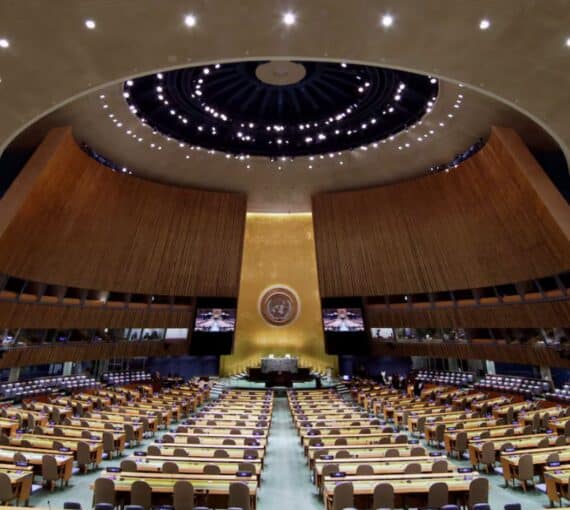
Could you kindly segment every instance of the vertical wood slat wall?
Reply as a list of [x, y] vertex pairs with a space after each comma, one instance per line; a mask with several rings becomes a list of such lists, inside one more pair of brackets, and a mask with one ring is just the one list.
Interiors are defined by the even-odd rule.
[[[373, 296], [427, 292], [480, 287], [535, 278], [562, 272], [570, 268], [570, 242], [563, 227], [570, 219], [569, 206], [556, 213], [556, 220], [542, 201], [543, 189], [538, 189], [521, 165], [537, 165], [520, 138], [511, 129], [493, 128], [489, 141], [481, 151], [448, 173], [441, 173], [396, 184], [355, 191], [323, 193], [313, 196], [313, 213], [320, 291], [322, 297], [343, 296]], [[547, 179], [543, 184], [552, 193], [558, 192]], [[512, 156], [525, 151], [525, 158]]]
[[17, 348], [6, 351], [0, 359], [0, 368], [9, 368], [19, 366], [26, 366], [38, 364], [59, 363], [70, 361], [89, 361], [103, 359], [115, 359], [137, 357], [151, 357], [182, 356], [188, 354], [189, 346], [188, 341], [139, 341], [137, 342], [103, 343], [85, 343], [53, 345], [44, 345], [28, 348]]
[[384, 327], [405, 328], [409, 327], [426, 328], [549, 328], [569, 327], [570, 323], [570, 300], [561, 301], [541, 303], [522, 303], [480, 307], [472, 306], [453, 307], [441, 309], [408, 310], [404, 309], [388, 309], [375, 305], [366, 305], [366, 315], [368, 327]]
[[135, 327], [140, 328], [191, 328], [194, 314], [194, 305], [179, 306], [175, 309], [151, 307], [131, 308], [119, 308], [100, 306], [67, 306], [59, 304], [43, 304], [0, 302], [0, 328], [53, 329], [125, 328]]
[[[33, 169], [39, 174], [32, 183], [24, 200], [17, 201], [19, 208], [0, 239], [0, 272], [28, 279], [70, 286], [125, 292], [187, 296], [237, 296], [246, 212], [246, 196], [238, 193], [204, 191], [161, 184], [113, 172], [88, 156], [77, 145], [69, 128], [58, 128], [49, 133], [44, 143], [53, 146], [57, 141], [57, 150], [44, 152], [43, 170], [37, 172], [38, 160], [33, 158]], [[0, 212], [14, 202], [10, 200], [10, 188], [0, 203]], [[28, 168], [24, 168], [17, 181], [25, 181]], [[16, 181], [12, 188], [21, 194], [21, 188]]]

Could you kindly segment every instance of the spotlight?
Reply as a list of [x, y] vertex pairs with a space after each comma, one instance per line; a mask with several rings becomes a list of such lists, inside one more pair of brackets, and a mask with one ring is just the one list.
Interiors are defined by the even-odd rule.
[[486, 30], [490, 28], [491, 24], [490, 20], [486, 19], [482, 19], [480, 22], [479, 27], [481, 30]]
[[287, 26], [291, 26], [295, 24], [296, 22], [296, 14], [290, 11], [285, 13], [284, 13], [282, 17], [282, 22]]
[[85, 21], [85, 25], [88, 29], [92, 30], [96, 28], [96, 24], [94, 20], [90, 19], [88, 19]]
[[192, 14], [189, 14], [184, 17], [184, 24], [188, 27], [193, 27], [196, 25], [197, 21], [196, 17]]
[[381, 23], [383, 27], [388, 28], [392, 26], [394, 21], [394, 17], [390, 14], [384, 14], [381, 19]]

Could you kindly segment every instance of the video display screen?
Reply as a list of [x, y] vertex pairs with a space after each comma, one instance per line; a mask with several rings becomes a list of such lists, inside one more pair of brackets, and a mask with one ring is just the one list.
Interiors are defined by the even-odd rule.
[[336, 332], [340, 333], [345, 332], [361, 332], [365, 330], [364, 320], [361, 308], [323, 308], [323, 318], [324, 330], [327, 332]]
[[194, 332], [217, 333], [221, 333], [234, 332], [236, 320], [236, 308], [197, 308], [196, 317], [194, 327]]

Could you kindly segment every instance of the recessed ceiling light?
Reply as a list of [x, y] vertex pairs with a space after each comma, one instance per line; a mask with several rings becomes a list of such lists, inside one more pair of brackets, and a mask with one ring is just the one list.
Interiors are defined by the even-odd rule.
[[196, 25], [197, 21], [195, 15], [191, 14], [187, 14], [184, 18], [184, 22], [186, 26], [190, 27], [194, 27]]
[[566, 47], [570, 47], [570, 37], [568, 37], [565, 42]]
[[482, 30], [486, 30], [490, 28], [491, 24], [490, 20], [486, 19], [482, 19], [479, 24], [479, 28]]
[[87, 28], [91, 30], [96, 28], [96, 23], [95, 21], [91, 19], [87, 19], [85, 22], [86, 29]]
[[10, 46], [10, 42], [5, 38], [1, 38], [0, 41], [0, 48], [4, 48], [5, 49], [9, 47]]
[[282, 17], [282, 22], [287, 26], [291, 26], [295, 24], [296, 22], [296, 14], [290, 11], [285, 13], [284, 13]]
[[388, 14], [384, 14], [381, 19], [381, 23], [383, 27], [388, 28], [392, 26], [394, 21], [394, 17], [390, 14], [386, 13]]

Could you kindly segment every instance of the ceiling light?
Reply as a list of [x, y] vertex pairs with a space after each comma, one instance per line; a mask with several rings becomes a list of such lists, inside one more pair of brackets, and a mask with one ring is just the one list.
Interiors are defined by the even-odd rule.
[[384, 14], [381, 19], [381, 23], [383, 27], [388, 28], [392, 26], [394, 21], [394, 17], [390, 14]]
[[570, 37], [568, 37], [565, 42], [566, 47], [569, 47], [570, 49]]
[[296, 14], [290, 11], [285, 13], [284, 13], [282, 17], [282, 22], [287, 26], [291, 26], [295, 24], [296, 22]]
[[490, 29], [491, 24], [490, 20], [486, 19], [482, 19], [480, 22], [479, 27], [482, 30], [487, 30], [489, 27]]
[[96, 28], [96, 24], [94, 20], [90, 19], [87, 19], [85, 22], [86, 29], [87, 28], [91, 30]]
[[185, 25], [189, 27], [193, 27], [195, 26], [197, 21], [196, 17], [193, 14], [189, 14], [184, 17], [184, 21]]
[[9, 47], [10, 45], [9, 41], [7, 39], [3, 38], [1, 38], [0, 41], [0, 48], [4, 48], [5, 49]]
[[437, 79], [435, 78], [431, 78], [430, 81], [431, 84], [435, 84], [437, 83]]

